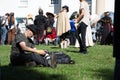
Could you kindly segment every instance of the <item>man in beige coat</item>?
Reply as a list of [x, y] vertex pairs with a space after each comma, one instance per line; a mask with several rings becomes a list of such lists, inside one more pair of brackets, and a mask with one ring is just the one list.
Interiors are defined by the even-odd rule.
[[67, 12], [69, 11], [69, 7], [67, 6], [63, 6], [62, 9], [58, 15], [57, 20], [57, 36], [61, 38], [60, 39], [62, 38], [63, 39], [67, 36], [61, 37], [59, 36], [63, 36], [61, 35], [69, 31], [70, 29], [70, 25], [68, 16]]

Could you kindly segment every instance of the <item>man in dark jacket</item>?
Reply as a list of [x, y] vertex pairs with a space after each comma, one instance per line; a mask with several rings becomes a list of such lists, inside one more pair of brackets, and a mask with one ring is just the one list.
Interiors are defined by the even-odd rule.
[[47, 21], [47, 19], [43, 14], [43, 10], [40, 8], [38, 11], [39, 15], [36, 15], [35, 18], [34, 23], [37, 27], [37, 43], [40, 44], [43, 40], [44, 36], [44, 32]]

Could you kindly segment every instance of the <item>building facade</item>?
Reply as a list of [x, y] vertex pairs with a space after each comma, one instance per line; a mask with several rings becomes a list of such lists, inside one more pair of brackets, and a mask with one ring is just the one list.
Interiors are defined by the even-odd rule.
[[[15, 14], [15, 16], [20, 17], [26, 17], [28, 13], [29, 14], [33, 14], [33, 16], [34, 16], [38, 14], [38, 9], [41, 7], [44, 11], [44, 15], [47, 12], [51, 12], [57, 14], [60, 10], [63, 5], [67, 5], [69, 6], [69, 10], [68, 15], [70, 16], [74, 11], [78, 11], [79, 9], [80, 4], [79, 0], [0, 0], [0, 15], [2, 15], [8, 12], [8, 13], [10, 12], [14, 12]], [[90, 6], [91, 14], [93, 15], [95, 14], [100, 15], [104, 12], [106, 11], [110, 11], [114, 12], [114, 0], [86, 0], [89, 2]]]

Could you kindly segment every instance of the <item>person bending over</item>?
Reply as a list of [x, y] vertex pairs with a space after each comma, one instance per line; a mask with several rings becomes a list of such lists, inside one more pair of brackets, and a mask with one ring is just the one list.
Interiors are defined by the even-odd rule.
[[31, 39], [32, 36], [33, 38], [36, 33], [36, 26], [32, 24], [27, 26], [28, 29], [23, 33], [19, 33], [15, 35], [15, 38], [12, 44], [11, 49], [10, 59], [11, 65], [15, 66], [22, 65], [29, 66], [33, 66], [40, 65], [48, 67], [56, 67], [56, 65], [55, 54], [49, 54], [44, 50], [40, 50], [36, 49], [34, 43]]

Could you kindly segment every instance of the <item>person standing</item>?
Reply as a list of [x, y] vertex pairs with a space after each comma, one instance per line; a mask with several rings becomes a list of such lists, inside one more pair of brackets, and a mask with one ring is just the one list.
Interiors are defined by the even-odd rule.
[[7, 21], [7, 20], [9, 16], [9, 14], [7, 12], [4, 17], [3, 15], [1, 18], [2, 20], [0, 25], [1, 29], [0, 28], [1, 36], [1, 44], [4, 45], [5, 43], [6, 38], [7, 34], [7, 30], [6, 26], [8, 26]]
[[46, 16], [43, 15], [43, 11], [40, 7], [38, 11], [39, 15], [36, 15], [35, 18], [34, 23], [37, 27], [37, 44], [43, 43], [42, 42], [44, 38], [45, 24], [46, 26], [47, 20]]
[[15, 20], [15, 16], [14, 12], [11, 12], [9, 17], [8, 18], [8, 32], [7, 36], [8, 34], [7, 39], [7, 44], [12, 44], [13, 41], [16, 33], [16, 27]]
[[32, 14], [28, 14], [27, 17], [27, 22], [26, 20], [27, 24], [26, 25], [34, 24], [33, 17], [33, 15]]
[[102, 24], [102, 28], [101, 26], [102, 30], [102, 35], [100, 43], [101, 45], [108, 44], [107, 41], [107, 37], [110, 32], [111, 32], [112, 28], [112, 20], [110, 16], [109, 18], [110, 13], [107, 11], [108, 12], [104, 12], [104, 17], [99, 20], [99, 22], [103, 23]]
[[[78, 40], [80, 47], [80, 51], [78, 52], [85, 54], [87, 53], [86, 42], [86, 30], [90, 22], [90, 17], [89, 6], [87, 2], [85, 1], [87, 0], [80, 0], [80, 7], [79, 14], [78, 18], [75, 19], [75, 21], [78, 25], [77, 26], [78, 28], [76, 32], [76, 37]], [[81, 33], [81, 36], [78, 35]]]
[[67, 12], [69, 12], [69, 7], [65, 5], [66, 6], [63, 6], [60, 12], [59, 14], [58, 12], [57, 21], [57, 27], [56, 25], [57, 29], [56, 27], [57, 31], [57, 37], [58, 37], [60, 42], [66, 38], [66, 35], [62, 35], [65, 33], [69, 31], [70, 29], [70, 23]]

